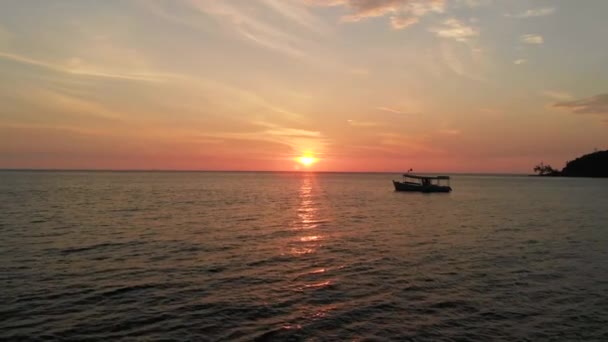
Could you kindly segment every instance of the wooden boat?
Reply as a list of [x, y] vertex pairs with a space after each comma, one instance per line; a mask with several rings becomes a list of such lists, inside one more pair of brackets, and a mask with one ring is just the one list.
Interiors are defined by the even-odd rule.
[[398, 181], [392, 180], [396, 191], [407, 191], [429, 193], [433, 193], [437, 192], [444, 193], [452, 192], [450, 185], [450, 176], [420, 176], [408, 173], [403, 175], [403, 181]]

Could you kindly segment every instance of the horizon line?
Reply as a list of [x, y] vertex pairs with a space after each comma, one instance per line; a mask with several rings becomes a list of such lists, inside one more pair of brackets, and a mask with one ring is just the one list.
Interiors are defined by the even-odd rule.
[[[17, 171], [40, 172], [176, 172], [186, 172], [215, 173], [342, 173], [365, 174], [404, 174], [408, 171], [339, 171], [317, 170], [228, 170], [230, 169], [222, 170], [188, 169], [123, 169], [99, 168], [95, 169], [79, 168], [0, 168], [0, 172], [13, 172]], [[413, 173], [426, 174], [436, 174], [440, 173], [466, 175], [531, 175], [527, 173], [511, 172], [481, 172], [477, 171], [465, 172], [441, 171], [424, 171], [418, 172], [414, 171]]]

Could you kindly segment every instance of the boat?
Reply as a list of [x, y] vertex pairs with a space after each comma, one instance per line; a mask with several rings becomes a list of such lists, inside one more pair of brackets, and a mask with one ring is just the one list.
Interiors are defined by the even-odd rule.
[[403, 174], [403, 181], [398, 181], [392, 180], [396, 191], [408, 191], [412, 192], [435, 193], [448, 193], [452, 191], [450, 184], [450, 176], [421, 176], [408, 173]]

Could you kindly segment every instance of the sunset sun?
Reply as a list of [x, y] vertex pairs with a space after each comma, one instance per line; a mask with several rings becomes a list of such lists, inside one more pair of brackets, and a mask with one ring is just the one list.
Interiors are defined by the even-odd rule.
[[306, 166], [310, 166], [315, 163], [317, 162], [317, 158], [310, 156], [307, 155], [297, 158], [297, 160], [301, 165]]

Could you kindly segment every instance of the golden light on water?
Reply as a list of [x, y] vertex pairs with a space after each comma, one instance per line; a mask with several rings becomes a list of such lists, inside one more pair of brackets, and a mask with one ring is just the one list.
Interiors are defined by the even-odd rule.
[[300, 238], [300, 241], [303, 242], [312, 242], [317, 241], [321, 239], [321, 237], [317, 235], [314, 235], [310, 236], [304, 236]]

